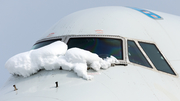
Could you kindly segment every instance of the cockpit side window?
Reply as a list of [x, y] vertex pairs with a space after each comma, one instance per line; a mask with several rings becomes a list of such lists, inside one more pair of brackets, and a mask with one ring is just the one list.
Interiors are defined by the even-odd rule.
[[50, 44], [54, 42], [59, 40], [60, 41], [62, 40], [60, 39], [56, 39], [54, 40], [44, 41], [36, 44], [34, 45], [33, 45], [32, 49], [37, 49]]
[[152, 67], [142, 53], [135, 43], [136, 42], [128, 40], [128, 51], [129, 61], [137, 64], [142, 65], [147, 67], [152, 68]]
[[175, 75], [176, 75], [173, 70], [172, 70], [170, 66], [165, 59], [161, 53], [155, 45], [153, 44], [141, 42], [139, 42], [140, 45], [148, 56], [156, 68], [157, 70], [161, 71]]
[[91, 37], [82, 37], [78, 38], [70, 38], [68, 42], [67, 41], [68, 48], [78, 47], [79, 48], [90, 51], [91, 52], [95, 53], [99, 55], [99, 57], [104, 58], [109, 57], [111, 55], [115, 57], [120, 60], [123, 60], [123, 41], [121, 39], [107, 38]]

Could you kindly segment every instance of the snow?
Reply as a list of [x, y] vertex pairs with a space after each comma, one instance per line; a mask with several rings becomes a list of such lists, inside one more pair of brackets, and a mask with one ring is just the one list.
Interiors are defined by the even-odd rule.
[[56, 41], [56, 42], [38, 49], [28, 51], [28, 52], [21, 53], [16, 55], [12, 57], [6, 62], [5, 66], [10, 73], [13, 74], [20, 75], [26, 77], [38, 72], [39, 70], [43, 69], [48, 70], [52, 70], [61, 68], [64, 70], [73, 70], [79, 76], [84, 78], [85, 79], [89, 80], [93, 79], [93, 76], [92, 75], [88, 75], [87, 70], [88, 66], [96, 71], [99, 71], [102, 67], [102, 69], [106, 69], [110, 67], [112, 63], [113, 64], [118, 62], [118, 60], [114, 57], [113, 56], [105, 58], [104, 60], [101, 58], [96, 54], [92, 53], [89, 51], [77, 48], [72, 48], [67, 50], [67, 46], [64, 42], [58, 41]]

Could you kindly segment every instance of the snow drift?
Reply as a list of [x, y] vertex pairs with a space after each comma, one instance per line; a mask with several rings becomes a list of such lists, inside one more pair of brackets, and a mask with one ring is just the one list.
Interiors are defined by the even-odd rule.
[[114, 57], [113, 56], [105, 58], [104, 60], [98, 56], [98, 55], [82, 49], [76, 48], [72, 48], [67, 50], [67, 45], [64, 43], [60, 41], [56, 41], [56, 42], [38, 49], [28, 51], [28, 52], [21, 53], [16, 55], [11, 58], [6, 62], [5, 66], [11, 74], [15, 74], [25, 76], [23, 77], [27, 77], [37, 72], [41, 69], [50, 70], [58, 69], [61, 68], [64, 70], [73, 70], [79, 76], [84, 78], [85, 79], [90, 80], [94, 77], [92, 76], [87, 74], [87, 68], [89, 67], [97, 71], [101, 69], [106, 69], [110, 67], [112, 63], [116, 63], [119, 61]]

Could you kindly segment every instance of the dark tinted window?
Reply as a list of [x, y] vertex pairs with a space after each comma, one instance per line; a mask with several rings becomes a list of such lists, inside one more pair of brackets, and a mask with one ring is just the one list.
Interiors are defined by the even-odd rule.
[[139, 48], [137, 46], [134, 41], [128, 41], [128, 51], [129, 61], [140, 65], [146, 66], [152, 68], [151, 66], [144, 56], [141, 52]]
[[68, 48], [76, 47], [90, 51], [97, 54], [102, 58], [105, 58], [110, 56], [111, 55], [117, 58], [118, 59], [123, 59], [123, 55], [122, 40], [118, 39], [104, 38], [71, 38], [70, 40], [69, 38], [68, 44], [67, 42]]
[[141, 42], [139, 42], [139, 43], [150, 59], [154, 65], [157, 69], [158, 70], [168, 73], [175, 75], [174, 71], [172, 70], [170, 66], [160, 52], [154, 44], [145, 43]]
[[58, 40], [54, 40], [44, 41], [36, 44], [31, 48], [33, 49], [37, 49], [50, 44], [54, 42], [59, 40], [60, 41], [62, 40], [60, 39], [56, 39]]

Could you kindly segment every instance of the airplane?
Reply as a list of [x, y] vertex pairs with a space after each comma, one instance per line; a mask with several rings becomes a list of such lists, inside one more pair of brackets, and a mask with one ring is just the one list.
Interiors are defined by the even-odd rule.
[[25, 77], [14, 75], [13, 74], [0, 90], [0, 101], [74, 101], [180, 101], [180, 76], [179, 78], [180, 70], [180, 48], [179, 46], [180, 42], [179, 37], [180, 39], [180, 17], [175, 15], [165, 13], [157, 11], [132, 7], [114, 6], [101, 7], [91, 8], [75, 12], [63, 18], [48, 30], [43, 35], [32, 47], [34, 50], [47, 45], [59, 40], [67, 44], [69, 49], [70, 48], [76, 47], [96, 53], [99, 57], [104, 58], [111, 55], [118, 59], [119, 63], [107, 69], [103, 69], [96, 71], [89, 69], [87, 70], [87, 74], [95, 77], [91, 80], [86, 80], [77, 76], [73, 71], [68, 71], [60, 69], [56, 70], [41, 70], [34, 74], [28, 77]]

